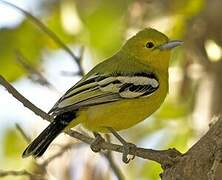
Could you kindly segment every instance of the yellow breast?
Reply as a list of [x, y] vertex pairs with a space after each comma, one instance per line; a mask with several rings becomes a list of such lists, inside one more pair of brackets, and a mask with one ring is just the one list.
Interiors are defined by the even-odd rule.
[[111, 127], [117, 131], [128, 128], [142, 121], [149, 116], [158, 109], [164, 100], [167, 94], [168, 90], [168, 78], [165, 77], [164, 79], [160, 79], [160, 85], [158, 89], [152, 95], [145, 97], [134, 99], [125, 99], [120, 101], [99, 105], [94, 106], [90, 107], [80, 110], [79, 115], [78, 121], [81, 121], [84, 127], [92, 131], [101, 132], [107, 132], [107, 129], [104, 127]]

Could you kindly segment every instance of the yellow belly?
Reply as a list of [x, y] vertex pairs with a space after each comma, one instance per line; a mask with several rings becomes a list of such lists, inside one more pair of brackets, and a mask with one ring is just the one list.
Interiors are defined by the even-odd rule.
[[158, 89], [155, 93], [150, 96], [136, 99], [127, 99], [120, 101], [90, 107], [83, 109], [79, 111], [79, 118], [76, 119], [86, 128], [92, 131], [101, 132], [108, 132], [106, 127], [112, 127], [117, 131], [128, 128], [142, 121], [149, 116], [158, 109], [164, 100], [166, 96], [167, 92], [167, 88], [161, 89], [163, 90]]

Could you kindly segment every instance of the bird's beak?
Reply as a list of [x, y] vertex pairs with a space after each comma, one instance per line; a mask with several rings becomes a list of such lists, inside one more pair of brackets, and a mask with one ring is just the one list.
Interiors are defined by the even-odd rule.
[[175, 47], [179, 46], [183, 44], [183, 41], [177, 40], [174, 40], [170, 41], [164, 44], [159, 46], [159, 49], [162, 50], [169, 50]]

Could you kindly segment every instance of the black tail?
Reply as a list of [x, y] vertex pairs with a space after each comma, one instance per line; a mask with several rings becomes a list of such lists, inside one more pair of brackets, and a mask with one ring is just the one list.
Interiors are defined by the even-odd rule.
[[68, 126], [69, 122], [73, 120], [76, 116], [76, 113], [74, 112], [68, 112], [57, 116], [56, 117], [53, 122], [51, 122], [49, 126], [26, 148], [22, 155], [23, 158], [33, 155], [34, 157], [38, 157], [42, 156], [52, 141]]

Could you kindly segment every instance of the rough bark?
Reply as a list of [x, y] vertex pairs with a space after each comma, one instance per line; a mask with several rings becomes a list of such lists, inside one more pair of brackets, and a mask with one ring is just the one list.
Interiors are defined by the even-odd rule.
[[[220, 156], [222, 148], [222, 118], [219, 118], [219, 119], [210, 129], [194, 146], [190, 148], [188, 152], [184, 154], [181, 158], [179, 158], [178, 162], [171, 167], [166, 169], [163, 173], [162, 175], [162, 179], [165, 180], [204, 180], [213, 179], [213, 177], [217, 177], [218, 178], [214, 178], [219, 180], [221, 178], [217, 176], [217, 171], [215, 170], [220, 167], [213, 167], [213, 163], [214, 164], [218, 161], [220, 161]], [[219, 157], [219, 160], [216, 158], [214, 157]], [[213, 171], [216, 171], [215, 175]]]

